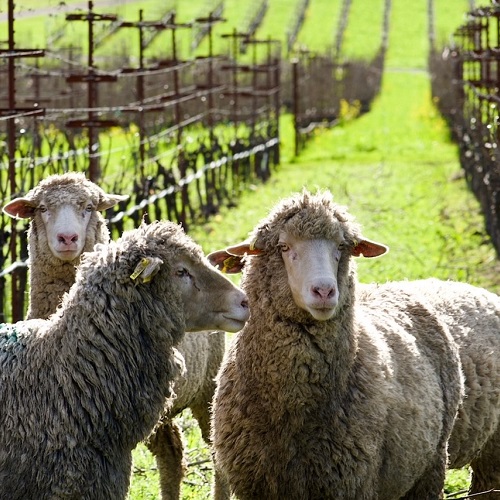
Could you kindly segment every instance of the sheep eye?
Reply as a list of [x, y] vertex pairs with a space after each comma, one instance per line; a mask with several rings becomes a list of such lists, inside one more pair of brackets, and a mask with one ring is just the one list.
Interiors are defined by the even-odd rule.
[[39, 211], [43, 213], [47, 212], [47, 207], [44, 205], [40, 205], [38, 208]]
[[93, 208], [92, 204], [88, 204], [85, 209], [87, 213], [88, 212], [92, 212], [93, 210]]
[[340, 243], [334, 253], [334, 258], [335, 256], [336, 261], [339, 261], [341, 256], [341, 254], [345, 247], [345, 243]]
[[191, 276], [189, 272], [186, 268], [181, 268], [177, 270], [176, 274], [180, 277], [189, 277]]

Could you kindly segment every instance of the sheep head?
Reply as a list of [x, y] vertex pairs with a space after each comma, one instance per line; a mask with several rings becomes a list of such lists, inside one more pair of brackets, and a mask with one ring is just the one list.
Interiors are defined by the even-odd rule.
[[[84, 254], [78, 270], [77, 280], [87, 283], [92, 279], [102, 287], [116, 287], [108, 292], [108, 296], [118, 297], [121, 293], [125, 302], [132, 304], [144, 304], [139, 309], [142, 313], [152, 315], [146, 323], [152, 323], [163, 315], [159, 312], [183, 308], [182, 316], [185, 322], [183, 329], [190, 331], [196, 331], [216, 329], [234, 332], [240, 330], [249, 317], [249, 312], [246, 295], [227, 278], [209, 263], [200, 247], [177, 225], [167, 220], [150, 224], [142, 223], [139, 228], [124, 232], [121, 238], [107, 245], [96, 245], [95, 251]], [[92, 269], [97, 263], [102, 271]], [[107, 308], [107, 304], [103, 302], [102, 307]]]
[[248, 264], [243, 283], [252, 282], [246, 288], [250, 296], [250, 290], [259, 289], [256, 297], [264, 297], [263, 286], [274, 291], [270, 300], [278, 302], [279, 297], [289, 301], [290, 295], [296, 307], [307, 312], [314, 320], [323, 321], [330, 319], [343, 299], [342, 287], [354, 272], [349, 264], [351, 256], [377, 257], [387, 252], [386, 246], [363, 237], [358, 226], [344, 208], [333, 203], [331, 194], [327, 192], [315, 195], [305, 192], [282, 201], [255, 229], [248, 240], [207, 255], [213, 265], [226, 272], [238, 272]]
[[96, 212], [105, 210], [128, 198], [128, 196], [106, 193], [98, 186], [89, 180], [81, 173], [67, 173], [60, 175], [53, 175], [42, 181], [24, 196], [12, 200], [3, 207], [3, 212], [14, 218], [27, 218], [33, 221], [31, 230], [39, 242], [39, 248], [46, 244], [55, 258], [64, 261], [72, 261], [78, 258], [84, 250], [90, 250], [100, 238], [89, 237], [89, 229], [92, 219], [96, 217]]

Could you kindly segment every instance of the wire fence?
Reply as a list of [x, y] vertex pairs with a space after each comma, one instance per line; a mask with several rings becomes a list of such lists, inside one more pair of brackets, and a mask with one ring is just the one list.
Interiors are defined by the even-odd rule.
[[[0, 50], [0, 76], [6, 84], [0, 91], [0, 199], [2, 204], [26, 192], [48, 175], [70, 171], [82, 171], [109, 192], [130, 194], [129, 200], [114, 207], [106, 213], [113, 238], [142, 221], [166, 218], [183, 224], [186, 229], [201, 223], [225, 206], [233, 206], [242, 192], [257, 182], [265, 182], [280, 162], [280, 116], [284, 108], [295, 113], [297, 144], [305, 144], [311, 127], [333, 121], [339, 116], [342, 101], [367, 108], [378, 90], [383, 60], [338, 63], [333, 54], [318, 55], [302, 54], [293, 64], [283, 59], [281, 43], [273, 39], [255, 39], [255, 24], [262, 21], [262, 15], [248, 23], [248, 33], [234, 32], [226, 34], [230, 54], [213, 54], [213, 26], [222, 21], [223, 2], [189, 26], [176, 23], [174, 10], [167, 8], [159, 21], [145, 21], [140, 10], [137, 21], [127, 21], [95, 12], [92, 1], [88, 3], [88, 11], [66, 15], [66, 22], [81, 21], [89, 25], [88, 54], [77, 48], [40, 50], [20, 49], [14, 42], [14, 8], [12, 0], [8, 0], [11, 18], [7, 48]], [[27, 223], [5, 217], [0, 218], [0, 321], [16, 321], [24, 315], [27, 286]], [[101, 44], [100, 54], [115, 34], [125, 29], [138, 33], [138, 58], [132, 59], [117, 55], [95, 57], [95, 46]], [[191, 29], [197, 45], [206, 37], [208, 50], [207, 56], [181, 60], [177, 50], [176, 36], [179, 29]], [[165, 48], [166, 58], [148, 58], [143, 54], [154, 33], [166, 30], [170, 35], [171, 45]], [[109, 21], [109, 29], [93, 30], [105, 20]], [[301, 21], [294, 20], [294, 29], [298, 31]], [[263, 13], [268, 3], [262, 2]]]
[[499, 139], [500, 108], [500, 5], [493, 1], [491, 6], [479, 7], [468, 12], [466, 22], [454, 31], [452, 44], [439, 49], [432, 45], [429, 63], [432, 76], [432, 92], [437, 105], [449, 124], [454, 138], [459, 145], [460, 159], [468, 185], [479, 201], [484, 214], [486, 228], [499, 256], [500, 252], [500, 147]]

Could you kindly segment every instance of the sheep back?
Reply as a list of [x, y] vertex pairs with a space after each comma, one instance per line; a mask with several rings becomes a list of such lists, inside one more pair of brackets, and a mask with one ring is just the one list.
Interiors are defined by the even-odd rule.
[[[428, 280], [409, 281], [390, 284], [391, 289], [397, 294], [401, 292], [422, 295], [431, 302], [438, 315], [447, 325], [458, 347], [465, 380], [465, 396], [459, 410], [449, 445], [450, 463], [451, 467], [463, 467], [479, 456], [489, 440], [499, 433], [500, 413], [500, 327], [500, 297], [484, 289], [465, 283], [427, 279]], [[371, 298], [389, 285], [367, 285]]]

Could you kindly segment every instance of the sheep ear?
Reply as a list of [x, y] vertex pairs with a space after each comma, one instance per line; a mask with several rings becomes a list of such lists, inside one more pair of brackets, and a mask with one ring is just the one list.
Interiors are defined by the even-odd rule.
[[137, 280], [137, 282], [144, 283], [148, 283], [158, 272], [163, 262], [160, 258], [154, 257], [145, 257], [139, 262], [134, 271], [130, 276], [133, 281]]
[[226, 248], [226, 251], [231, 255], [237, 256], [252, 255], [261, 255], [263, 252], [263, 250], [259, 248], [258, 242], [254, 239], [248, 239], [235, 245]]
[[215, 251], [207, 255], [207, 257], [211, 264], [222, 272], [229, 274], [235, 274], [241, 272], [244, 266], [243, 257], [229, 254], [226, 250], [220, 250], [219, 251]]
[[365, 239], [358, 242], [352, 251], [352, 255], [356, 257], [362, 256], [366, 258], [371, 258], [380, 256], [388, 252], [389, 248], [385, 245]]
[[248, 239], [240, 243], [229, 247], [224, 250], [220, 250], [210, 253], [207, 257], [210, 262], [222, 272], [230, 274], [241, 272], [244, 266], [244, 257], [247, 255], [261, 255], [264, 251], [257, 247], [256, 240], [252, 239]]
[[4, 206], [2, 210], [6, 214], [13, 218], [32, 218], [35, 213], [36, 205], [30, 200], [26, 198], [16, 198], [11, 201]]
[[129, 195], [108, 194], [106, 193], [104, 198], [100, 201], [97, 207], [97, 210], [100, 211], [106, 210], [114, 206], [120, 202], [125, 201], [129, 199]]

